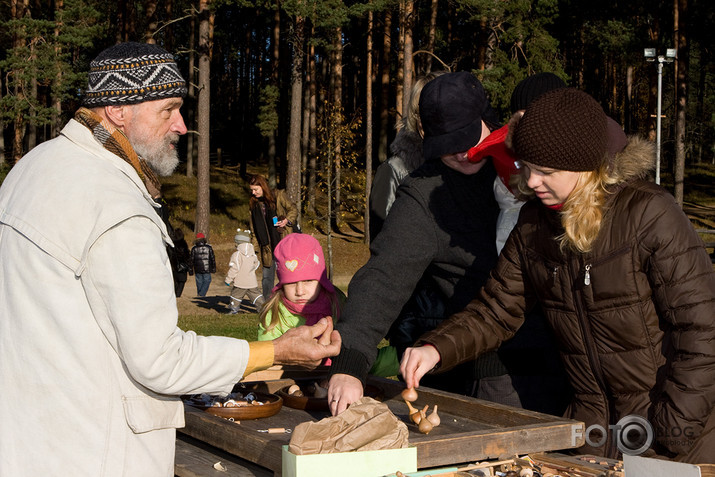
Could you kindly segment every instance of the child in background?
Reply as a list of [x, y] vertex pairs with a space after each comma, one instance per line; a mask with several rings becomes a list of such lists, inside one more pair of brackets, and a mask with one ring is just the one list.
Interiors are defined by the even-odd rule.
[[313, 325], [323, 317], [331, 316], [335, 322], [339, 317], [341, 306], [345, 299], [344, 294], [333, 286], [327, 277], [323, 251], [318, 239], [306, 234], [289, 234], [277, 244], [274, 253], [277, 269], [278, 283], [273, 289], [272, 295], [264, 307], [260, 317], [258, 337], [259, 341], [273, 340], [292, 328], [302, 325]]
[[230, 295], [230, 310], [227, 314], [233, 315], [242, 312], [246, 312], [241, 306], [243, 300], [246, 296], [257, 312], [263, 305], [265, 300], [259, 289], [256, 274], [256, 270], [260, 264], [251, 241], [250, 234], [250, 230], [245, 230], [237, 229], [237, 233], [234, 238], [237, 247], [237, 251], [233, 253], [230, 259], [228, 272], [225, 281], [226, 285], [232, 287]]
[[200, 232], [196, 234], [196, 239], [190, 253], [191, 261], [191, 268], [188, 273], [195, 276], [197, 291], [197, 295], [202, 297], [207, 294], [211, 280], [211, 274], [216, 272], [216, 266], [214, 252], [211, 246], [207, 242], [205, 235]]
[[[331, 283], [327, 277], [323, 251], [319, 241], [312, 236], [300, 233], [295, 233], [287, 236], [278, 243], [274, 252], [277, 269], [278, 283], [273, 289], [273, 294], [264, 307], [259, 322], [258, 340], [262, 341], [275, 339], [291, 328], [306, 324], [311, 325], [326, 316], [332, 316], [334, 323], [338, 321], [341, 309], [346, 299], [345, 295]], [[396, 350], [391, 345], [379, 349], [377, 358], [370, 374], [385, 377], [398, 375], [399, 367]], [[330, 359], [323, 364], [330, 365]]]

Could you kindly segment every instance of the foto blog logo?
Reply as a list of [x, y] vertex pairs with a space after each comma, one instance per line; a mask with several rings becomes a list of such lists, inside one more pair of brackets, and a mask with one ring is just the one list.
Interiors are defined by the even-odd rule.
[[[621, 453], [627, 455], [638, 456], [645, 452], [653, 443], [654, 433], [652, 426], [645, 418], [635, 415], [628, 415], [619, 420], [616, 424], [607, 426], [611, 432], [615, 444]], [[584, 433], [582, 426], [572, 426], [572, 445], [576, 446], [577, 439], [583, 438], [588, 445], [596, 448], [604, 446], [608, 438], [607, 430], [602, 426], [597, 423], [586, 428]]]

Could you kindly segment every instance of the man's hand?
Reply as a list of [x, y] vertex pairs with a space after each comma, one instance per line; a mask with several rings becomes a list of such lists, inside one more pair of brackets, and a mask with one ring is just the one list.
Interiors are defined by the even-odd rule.
[[349, 405], [358, 400], [363, 396], [363, 387], [361, 381], [357, 378], [353, 376], [345, 374], [334, 374], [330, 379], [328, 386], [328, 393], [329, 407], [332, 415], [338, 415], [348, 408]]
[[341, 347], [341, 338], [339, 332], [333, 329], [333, 322], [331, 317], [321, 318], [314, 326], [301, 326], [291, 329], [273, 341], [274, 347], [274, 364], [296, 365], [307, 367], [317, 367], [324, 358], [338, 355]]
[[405, 381], [407, 388], [418, 388], [420, 379], [436, 365], [440, 362], [441, 357], [438, 351], [434, 346], [429, 345], [425, 345], [417, 348], [407, 348], [403, 356], [400, 367], [400, 372]]

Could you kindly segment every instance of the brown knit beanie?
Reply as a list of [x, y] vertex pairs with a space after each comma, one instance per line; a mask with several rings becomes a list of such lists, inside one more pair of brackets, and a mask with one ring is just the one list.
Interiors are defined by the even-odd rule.
[[564, 88], [545, 93], [529, 105], [514, 132], [513, 146], [516, 154], [519, 159], [535, 165], [566, 171], [588, 171], [597, 170], [605, 159], [607, 150], [607, 117], [599, 104], [588, 94], [573, 88]]

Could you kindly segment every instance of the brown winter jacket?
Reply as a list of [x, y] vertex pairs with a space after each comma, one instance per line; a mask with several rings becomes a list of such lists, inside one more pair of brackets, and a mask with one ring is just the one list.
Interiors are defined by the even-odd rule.
[[[447, 369], [496, 347], [522, 325], [524, 311], [539, 302], [556, 337], [575, 395], [565, 416], [585, 422], [586, 427], [597, 424], [607, 429], [631, 414], [647, 418], [655, 434], [653, 445], [643, 455], [657, 454], [694, 463], [715, 463], [715, 272], [701, 241], [684, 213], [667, 192], [643, 178], [652, 167], [652, 146], [633, 137], [624, 151], [617, 156], [616, 167], [625, 172], [626, 180], [615, 187], [607, 203], [603, 225], [590, 253], [561, 252], [555, 238], [563, 233], [559, 214], [535, 201], [527, 202], [487, 284], [466, 308], [420, 339], [417, 344], [432, 343], [441, 354], [440, 369]], [[618, 440], [609, 429], [607, 442], [599, 447], [586, 445], [577, 451], [615, 457], [625, 448], [628, 453], [638, 448]], [[591, 443], [598, 443], [599, 435], [592, 435]]]

